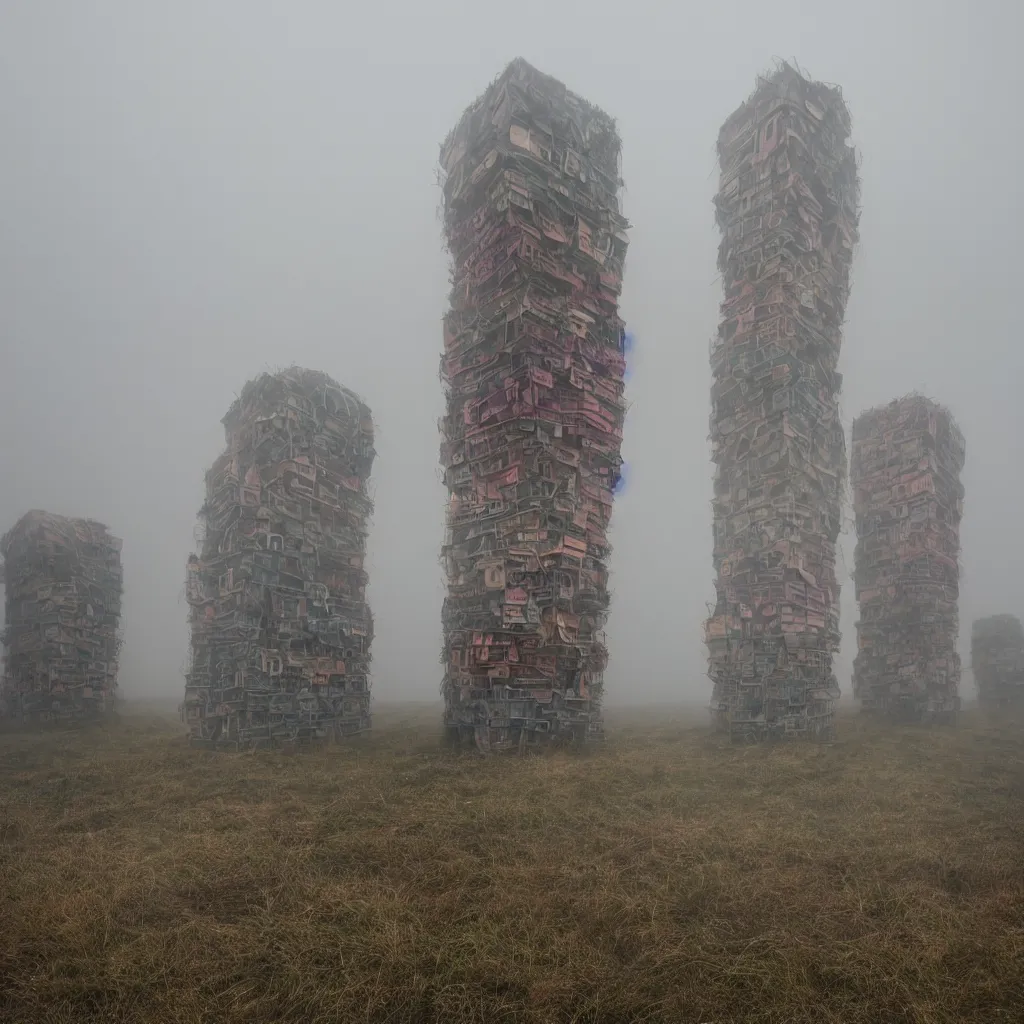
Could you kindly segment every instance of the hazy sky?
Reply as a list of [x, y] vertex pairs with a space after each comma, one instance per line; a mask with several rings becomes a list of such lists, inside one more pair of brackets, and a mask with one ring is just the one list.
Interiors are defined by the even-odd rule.
[[[845, 422], [866, 407], [917, 388], [952, 407], [968, 439], [960, 645], [966, 656], [971, 619], [997, 611], [1024, 614], [1024, 545], [1021, 540], [1024, 348], [1014, 312], [1021, 297], [1021, 15], [1014, 0], [677, 3], [538, 0], [353, 4], [312, 0], [0, 0], [0, 531], [31, 507], [102, 519], [124, 540], [126, 641], [120, 682], [127, 695], [178, 695], [187, 644], [183, 576], [207, 467], [224, 446], [220, 418], [247, 378], [293, 362], [326, 371], [369, 401], [377, 424], [376, 503], [368, 561], [375, 618], [374, 685], [378, 699], [435, 697], [438, 691], [444, 493], [438, 467], [440, 321], [448, 290], [436, 178], [438, 145], [463, 110], [517, 54], [616, 116], [624, 140], [625, 212], [633, 222], [621, 309], [638, 340], [624, 444], [630, 483], [614, 509], [608, 702], [707, 697], [702, 622], [712, 592], [708, 351], [720, 298], [713, 213], [716, 131], [775, 57], [795, 58], [812, 77], [842, 85], [862, 161], [862, 220], [841, 362]], [[842, 561], [844, 648], [838, 675], [847, 694], [856, 618], [852, 584]]]

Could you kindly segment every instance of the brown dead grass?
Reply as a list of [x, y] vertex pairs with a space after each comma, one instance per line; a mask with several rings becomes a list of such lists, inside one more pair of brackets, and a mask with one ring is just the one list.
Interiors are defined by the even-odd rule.
[[832, 747], [729, 748], [679, 711], [609, 714], [609, 743], [599, 751], [486, 761], [440, 749], [436, 708], [379, 708], [372, 739], [307, 755], [213, 755], [188, 750], [173, 718], [137, 710], [104, 729], [0, 740], [0, 1021], [31, 1022], [496, 1022], [977, 1022], [1024, 1019], [1024, 729], [970, 717], [956, 730], [873, 727], [851, 714]]

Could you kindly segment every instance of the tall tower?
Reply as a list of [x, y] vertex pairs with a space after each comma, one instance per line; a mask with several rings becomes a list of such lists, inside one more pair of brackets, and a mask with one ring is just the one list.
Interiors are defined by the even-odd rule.
[[445, 225], [452, 266], [451, 306], [445, 317], [441, 371], [448, 405], [442, 424], [441, 459], [450, 496], [444, 556], [448, 587], [443, 611], [445, 720], [451, 735], [474, 740], [482, 751], [522, 747], [541, 738], [599, 736], [605, 650], [602, 631], [609, 602], [606, 533], [619, 474], [624, 404], [624, 329], [617, 310], [629, 227], [618, 207], [620, 139], [611, 118], [518, 58], [465, 113], [442, 147]]
[[372, 503], [366, 490], [374, 455], [371, 411], [357, 396], [320, 372], [295, 367], [249, 381], [224, 418], [227, 448], [206, 474], [206, 500], [200, 515], [201, 553], [188, 559], [186, 596], [190, 606], [191, 655], [183, 711], [192, 744], [237, 749], [292, 745], [358, 733], [370, 727], [369, 662], [374, 623], [366, 599], [365, 544]]
[[779, 735], [831, 735], [838, 689], [831, 663], [839, 641], [839, 589], [834, 566], [845, 469], [845, 446], [838, 405], [841, 377], [837, 370], [851, 262], [857, 238], [859, 188], [855, 152], [847, 142], [851, 122], [839, 89], [810, 81], [783, 63], [726, 122], [719, 135], [720, 187], [715, 203], [722, 240], [717, 261], [725, 284], [720, 326], [711, 350], [712, 386], [711, 436], [714, 464], [714, 553], [716, 606], [706, 625], [715, 722], [737, 739], [752, 740]]
[[851, 479], [856, 520], [855, 583], [860, 615], [853, 682], [854, 692], [863, 709], [898, 719], [948, 721], [960, 708], [961, 661], [958, 653], [959, 535], [964, 493], [960, 478], [965, 459], [965, 440], [949, 411], [926, 397], [911, 395], [859, 415], [853, 425]]

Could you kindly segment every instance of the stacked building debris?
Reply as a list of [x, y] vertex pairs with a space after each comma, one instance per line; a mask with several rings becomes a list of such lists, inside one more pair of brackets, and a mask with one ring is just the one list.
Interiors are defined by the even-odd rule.
[[971, 638], [971, 657], [973, 673], [981, 706], [1000, 711], [1024, 709], [1024, 628], [1017, 617], [1007, 614], [979, 618], [973, 624]]
[[854, 422], [851, 473], [856, 523], [855, 582], [861, 620], [857, 623], [858, 651], [854, 663], [854, 693], [865, 710], [904, 720], [949, 721], [959, 709], [960, 658], [958, 654], [959, 530], [963, 506], [963, 488], [959, 479], [965, 457], [965, 440], [948, 410], [928, 399], [915, 394], [861, 414]]
[[624, 411], [624, 325], [617, 312], [629, 227], [618, 203], [620, 142], [613, 120], [519, 58], [467, 110], [442, 147], [446, 233], [453, 266], [451, 307], [445, 318], [442, 371], [448, 407], [442, 423], [441, 458], [450, 495], [444, 556], [448, 588], [443, 610], [446, 723], [452, 735], [474, 740], [482, 751], [517, 748], [545, 739], [597, 737], [601, 731], [600, 704], [606, 655], [602, 631], [609, 603], [607, 532], [619, 470]]
[[13, 722], [73, 721], [97, 717], [111, 710], [117, 693], [122, 588], [121, 543], [102, 523], [87, 519], [68, 518], [37, 510], [26, 513], [0, 541], [6, 592], [5, 660], [1, 706]]
[[717, 261], [725, 283], [720, 326], [711, 348], [712, 388], [711, 441], [716, 468], [713, 506], [716, 606], [706, 625], [713, 714], [719, 727], [741, 741], [794, 735], [831, 736], [838, 688], [831, 663], [839, 641], [839, 588], [834, 567], [845, 466], [845, 445], [838, 407], [841, 330], [858, 227], [859, 187], [854, 149], [847, 143], [851, 121], [839, 89], [810, 81], [785, 63], [760, 81], [754, 94], [726, 122], [719, 135], [720, 187], [715, 203], [722, 240]]
[[200, 515], [201, 554], [188, 559], [187, 596], [190, 607], [191, 653], [183, 712], [193, 744], [239, 749], [298, 744], [350, 735], [370, 728], [370, 649], [374, 625], [366, 600], [365, 543], [372, 505], [367, 489], [374, 454], [371, 412], [358, 397], [321, 372], [294, 368], [250, 380], [223, 420], [228, 446], [206, 475], [206, 500]]

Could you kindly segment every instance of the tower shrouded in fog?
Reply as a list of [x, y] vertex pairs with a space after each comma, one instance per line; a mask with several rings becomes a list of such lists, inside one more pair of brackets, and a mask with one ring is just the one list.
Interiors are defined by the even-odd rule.
[[358, 397], [323, 373], [295, 367], [249, 381], [223, 419], [228, 446], [206, 474], [206, 500], [201, 513], [201, 553], [188, 559], [186, 595], [190, 606], [191, 655], [183, 710], [193, 744], [241, 749], [295, 744], [356, 734], [370, 728], [370, 649], [374, 625], [365, 594], [367, 578], [364, 566], [367, 526], [372, 507], [367, 487], [374, 456], [371, 411]]
[[959, 537], [964, 491], [959, 477], [965, 462], [965, 440], [949, 410], [922, 396], [911, 395], [859, 415], [853, 425], [851, 476], [856, 523], [855, 582], [860, 615], [853, 681], [854, 693], [864, 710], [903, 720], [951, 720], [960, 707], [961, 660], [958, 653]]
[[111, 712], [117, 696], [117, 679], [121, 642], [120, 624], [123, 577], [121, 561], [122, 540], [111, 535], [107, 527], [95, 520], [65, 517], [34, 509], [23, 516], [0, 541], [6, 600], [3, 685], [0, 689], [0, 711], [19, 724], [86, 720]]
[[783, 735], [831, 736], [838, 688], [831, 664], [839, 642], [839, 589], [835, 566], [846, 459], [838, 402], [842, 376], [837, 369], [853, 252], [857, 241], [859, 184], [854, 149], [849, 145], [850, 119], [839, 89], [810, 81], [783, 63], [726, 122], [719, 135], [720, 187], [715, 203], [722, 236], [718, 260], [724, 286], [720, 326], [711, 350], [712, 386], [711, 439], [716, 470], [713, 502], [716, 605], [705, 626], [716, 723], [738, 740]]
[[613, 120], [522, 60], [515, 60], [466, 112], [441, 149], [446, 233], [452, 264], [451, 310], [445, 315], [442, 372], [448, 402], [442, 429], [441, 459], [450, 496], [444, 552], [447, 586], [443, 615], [445, 718], [451, 734], [474, 741], [481, 750], [519, 748], [541, 738], [598, 736], [606, 651], [602, 631], [609, 602], [606, 534], [619, 473], [624, 410], [624, 328], [617, 311], [628, 238], [618, 202], [620, 141]]
[[1015, 615], [999, 614], [978, 619], [973, 623], [971, 635], [971, 664], [981, 706], [992, 711], [1024, 711], [1024, 627]]

